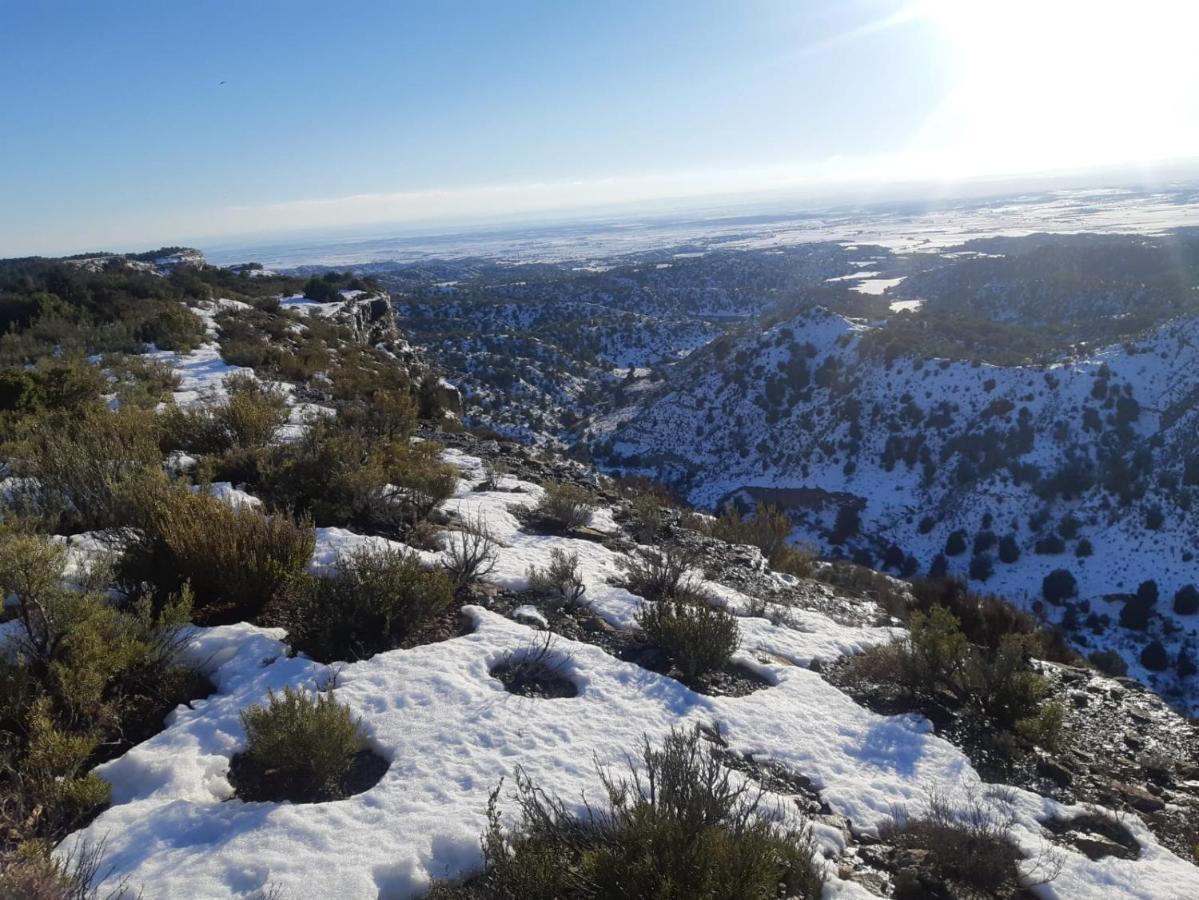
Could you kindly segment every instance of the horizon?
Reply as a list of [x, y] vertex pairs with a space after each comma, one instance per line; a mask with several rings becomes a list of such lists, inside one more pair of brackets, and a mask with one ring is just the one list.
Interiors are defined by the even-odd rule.
[[1165, 170], [1199, 171], [1199, 101], [1186, 90], [1199, 72], [1194, 55], [1172, 52], [1199, 16], [1187, 3], [959, 3], [942, 0], [863, 0], [836, 6], [763, 0], [748, 6], [721, 3], [611, 4], [601, 10], [532, 2], [511, 10], [464, 2], [435, 10], [365, 2], [335, 21], [319, 4], [209, 5], [203, 19], [176, 9], [136, 4], [102, 12], [85, 5], [4, 11], [0, 17], [16, 40], [4, 83], [13, 121], [24, 123], [0, 179], [8, 213], [0, 223], [2, 256], [78, 252], [172, 243], [229, 246], [350, 234], [414, 233], [687, 209], [708, 203], [783, 205], [882, 202], [908, 189], [912, 201], [964, 196], [990, 180], [1049, 182], [1103, 172], [1150, 184]]

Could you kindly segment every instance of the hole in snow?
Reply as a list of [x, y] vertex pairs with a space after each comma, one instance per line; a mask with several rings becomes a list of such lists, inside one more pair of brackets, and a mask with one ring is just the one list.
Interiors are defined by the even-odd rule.
[[549, 632], [544, 632], [533, 640], [527, 647], [507, 653], [490, 671], [491, 676], [499, 680], [510, 693], [542, 699], [559, 699], [577, 696], [578, 692], [576, 684], [564, 674], [571, 658], [555, 650], [555, 636]]

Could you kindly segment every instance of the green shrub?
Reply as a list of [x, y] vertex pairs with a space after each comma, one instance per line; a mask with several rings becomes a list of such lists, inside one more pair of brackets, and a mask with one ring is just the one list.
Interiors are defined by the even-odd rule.
[[713, 606], [701, 599], [664, 599], [656, 602], [643, 604], [636, 613], [636, 621], [644, 639], [663, 652], [680, 671], [684, 682], [693, 685], [699, 677], [726, 666], [739, 645], [739, 631], [736, 618], [726, 610]]
[[1034, 638], [1033, 656], [1070, 665], [1079, 662], [1079, 656], [1070, 649], [1062, 635], [1045, 627], [1037, 620], [998, 596], [975, 594], [960, 578], [939, 578], [917, 579], [911, 583], [911, 610], [927, 612], [938, 606], [948, 609], [957, 620], [967, 639], [972, 643], [995, 650], [1005, 635], [1028, 635]]
[[633, 556], [618, 561], [624, 570], [628, 590], [648, 600], [674, 599], [692, 597], [698, 593], [698, 585], [688, 572], [698, 559], [694, 551], [668, 544], [660, 549], [638, 548]]
[[197, 404], [183, 408], [171, 404], [161, 415], [162, 434], [161, 446], [164, 451], [182, 450], [194, 453], [221, 454], [233, 449], [245, 449], [263, 446], [271, 442], [276, 432], [287, 420], [289, 412], [286, 394], [279, 389], [265, 384], [252, 377], [235, 375], [225, 378], [225, 385], [229, 396], [221, 402]]
[[0, 536], [0, 594], [13, 599], [17, 626], [12, 645], [17, 660], [0, 662], [0, 750], [0, 827], [8, 836], [0, 840], [39, 838], [54, 840], [81, 826], [108, 802], [109, 784], [86, 770], [90, 765], [125, 748], [160, 724], [165, 712], [193, 695], [194, 675], [177, 665], [179, 643], [176, 628], [188, 615], [187, 593], [165, 603], [159, 616], [153, 616], [148, 604], [122, 610], [98, 590], [108, 582], [108, 568], [98, 564], [92, 572], [71, 576], [82, 585], [77, 589], [65, 586], [66, 558], [64, 548], [40, 536], [11, 532]]
[[144, 525], [142, 538], [128, 549], [121, 565], [126, 582], [148, 582], [160, 598], [179, 591], [188, 582], [195, 595], [197, 619], [208, 624], [256, 620], [268, 607], [285, 608], [294, 595], [298, 579], [306, 570], [315, 547], [315, 533], [309, 522], [279, 513], [268, 516], [253, 507], [236, 508], [209, 494], [174, 486], [151, 492], [144, 500], [145, 508], [139, 513]]
[[135, 333], [138, 339], [155, 345], [158, 349], [188, 353], [205, 340], [205, 326], [203, 320], [184, 305], [177, 303], [169, 303], [164, 305], [138, 328]]
[[437, 447], [429, 443], [410, 444], [407, 440], [389, 440], [365, 435], [342, 428], [340, 422], [324, 420], [315, 421], [299, 441], [276, 448], [264, 461], [260, 489], [264, 497], [275, 505], [311, 515], [318, 525], [345, 526], [388, 534], [400, 534], [428, 516], [435, 506], [451, 495], [457, 484], [457, 471], [440, 461]]
[[254, 706], [242, 711], [241, 718], [247, 740], [245, 753], [264, 772], [269, 772], [273, 788], [282, 796], [295, 800], [320, 800], [337, 798], [342, 792], [342, 782], [349, 771], [357, 753], [365, 748], [366, 743], [359, 723], [347, 707], [336, 702], [330, 693], [314, 696], [305, 691], [286, 687], [280, 696], [271, 691], [266, 706]]
[[60, 421], [46, 422], [34, 441], [29, 459], [18, 462], [17, 474], [33, 476], [39, 487], [18, 501], [27, 511], [62, 520], [57, 525], [68, 532], [123, 527], [132, 517], [132, 492], [160, 469], [161, 460], [156, 419], [150, 411], [128, 408], [111, 411], [103, 407], [87, 407]]
[[527, 573], [529, 589], [541, 595], [556, 598], [565, 606], [574, 606], [581, 602], [586, 589], [579, 567], [579, 561], [577, 553], [568, 554], [555, 547], [551, 552], [549, 563], [543, 568], [530, 566]]
[[1037, 644], [1035, 635], [1004, 634], [994, 649], [970, 644], [953, 614], [944, 607], [934, 606], [926, 613], [920, 611], [911, 617], [908, 637], [889, 645], [871, 648], [851, 663], [858, 673], [876, 682], [898, 684], [914, 695], [933, 697], [942, 693], [971, 706], [998, 726], [1019, 731], [1049, 747], [1057, 741], [1062, 715], [1044, 705], [1051, 688], [1048, 680], [1031, 669], [1028, 658]]
[[488, 806], [489, 826], [482, 839], [487, 870], [478, 879], [460, 888], [439, 887], [433, 896], [497, 900], [555, 900], [566, 897], [588, 900], [774, 900], [780, 896], [810, 900], [820, 897], [823, 884], [809, 830], [782, 827], [762, 806], [762, 795], [733, 779], [715, 756], [701, 745], [698, 733], [673, 731], [658, 750], [644, 743], [640, 772], [630, 761], [630, 774], [623, 778], [601, 771], [609, 805], [607, 809], [591, 809], [585, 818], [572, 817], [561, 800], [549, 797], [520, 772], [517, 777], [520, 822], [513, 830], [504, 829], [498, 810], [498, 788]]
[[545, 484], [543, 496], [533, 511], [533, 515], [544, 524], [564, 530], [576, 529], [590, 524], [595, 508], [595, 500], [589, 492], [576, 485], [551, 482]]
[[322, 662], [362, 659], [399, 646], [423, 626], [448, 610], [454, 601], [454, 583], [446, 574], [424, 568], [416, 554], [386, 548], [378, 550], [363, 549], [338, 556], [335, 575], [310, 578], [286, 620], [296, 646]]
[[814, 555], [810, 550], [789, 545], [787, 540], [794, 527], [786, 514], [774, 506], [759, 502], [754, 513], [744, 518], [732, 503], [726, 505], [721, 514], [707, 529], [710, 535], [731, 544], [746, 544], [758, 547], [772, 568], [800, 577], [806, 577], [811, 574]]
[[660, 502], [653, 494], [646, 492], [638, 492], [630, 503], [630, 530], [635, 540], [642, 544], [651, 544], [657, 541], [661, 535], [664, 525]]

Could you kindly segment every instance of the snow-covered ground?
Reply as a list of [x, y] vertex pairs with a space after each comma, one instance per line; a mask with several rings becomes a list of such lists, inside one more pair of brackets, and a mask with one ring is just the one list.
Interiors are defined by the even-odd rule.
[[[858, 834], [875, 834], [901, 806], [917, 813], [935, 790], [960, 807], [986, 789], [964, 755], [917, 716], [886, 717], [870, 713], [804, 666], [812, 659], [829, 659], [890, 638], [891, 629], [844, 626], [809, 611], [790, 628], [742, 617], [743, 658], [772, 684], [745, 697], [708, 697], [586, 644], [557, 639], [554, 650], [580, 693], [571, 699], [541, 700], [511, 695], [488, 672], [504, 655], [528, 646], [537, 632], [480, 607], [468, 607], [474, 633], [435, 644], [383, 653], [359, 663], [326, 666], [288, 653], [282, 632], [243, 624], [195, 630], [185, 652], [216, 684], [216, 694], [172, 714], [164, 731], [97, 770], [113, 784], [114, 805], [63, 845], [103, 841], [109, 884], [125, 877], [147, 897], [246, 898], [273, 886], [289, 898], [418, 897], [432, 878], [468, 874], [481, 866], [480, 838], [489, 791], [521, 767], [541, 787], [574, 803], [601, 790], [595, 765], [619, 766], [645, 735], [658, 740], [673, 726], [718, 725], [732, 747], [810, 778], [832, 810], [851, 819]], [[245, 746], [239, 712], [287, 685], [315, 689], [329, 686], [360, 718], [373, 748], [391, 763], [381, 782], [360, 795], [324, 804], [249, 803], [233, 798], [228, 776], [230, 758]], [[526, 533], [510, 509], [537, 501], [539, 487], [509, 479], [519, 491], [476, 491], [483, 472], [479, 459], [449, 451], [464, 477], [445, 511], [484, 521], [501, 544], [494, 581], [523, 587], [529, 565], [543, 565], [553, 549], [578, 553], [590, 603], [612, 624], [627, 625], [640, 598], [606, 582], [617, 570], [617, 554], [591, 541]], [[1144, 848], [1139, 860], [1091, 862], [1075, 851], [1061, 851], [1061, 874], [1033, 891], [1046, 898], [1192, 898], [1199, 895], [1199, 870], [1162, 848], [1138, 821], [1128, 823]], [[1014, 833], [1029, 872], [1044, 863], [1045, 844], [1038, 821], [1074, 810], [1029, 792], [1011, 791]], [[313, 564], [325, 564], [356, 544], [381, 540], [323, 528]], [[840, 880], [830, 866], [825, 898], [870, 897], [859, 885]], [[815, 830], [820, 847], [831, 856], [845, 844], [842, 833], [823, 824]], [[734, 607], [748, 598], [709, 582], [707, 588]], [[610, 511], [601, 509], [594, 524], [601, 530], [615, 528]], [[773, 796], [784, 817], [794, 817], [794, 807]]]

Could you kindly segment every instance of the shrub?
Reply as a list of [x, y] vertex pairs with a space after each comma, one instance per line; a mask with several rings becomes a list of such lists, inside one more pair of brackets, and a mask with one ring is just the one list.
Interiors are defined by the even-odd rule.
[[303, 295], [307, 299], [323, 303], [340, 301], [342, 297], [336, 285], [314, 275], [309, 280], [304, 286]]
[[939, 694], [947, 694], [959, 702], [968, 704], [1001, 727], [1035, 733], [1045, 740], [1056, 739], [1056, 732], [1051, 736], [1052, 714], [1042, 720], [1043, 702], [1049, 692], [1049, 682], [1030, 669], [1027, 660], [1036, 643], [1033, 635], [1004, 634], [992, 650], [969, 643], [952, 612], [936, 605], [928, 613], [918, 612], [911, 617], [908, 637], [893, 644], [872, 648], [854, 660], [853, 664], [858, 673], [877, 681], [893, 681], [914, 695], [934, 698]]
[[436, 505], [451, 495], [457, 483], [456, 470], [438, 460], [438, 448], [428, 442], [412, 445], [406, 439], [390, 441], [343, 429], [340, 422], [321, 419], [313, 423], [299, 441], [275, 449], [264, 462], [260, 491], [274, 505], [311, 515], [317, 524], [348, 527], [397, 535], [426, 517]]
[[1042, 583], [1042, 595], [1046, 601], [1052, 604], [1059, 605], [1066, 599], [1077, 596], [1077, 583], [1075, 577], [1066, 569], [1057, 569], [1045, 576]]
[[342, 782], [349, 772], [355, 757], [366, 745], [360, 725], [348, 708], [336, 702], [330, 693], [316, 695], [288, 686], [280, 696], [271, 691], [266, 705], [249, 707], [240, 714], [247, 741], [245, 753], [261, 771], [268, 773], [272, 789], [279, 796], [298, 801], [335, 799], [343, 793]]
[[43, 842], [31, 842], [10, 853], [0, 855], [0, 900], [136, 900], [142, 895], [132, 891], [125, 879], [113, 886], [106, 886], [103, 894], [95, 884], [102, 879], [101, 862], [103, 854], [103, 842], [94, 845], [78, 842], [63, 853], [53, 854], [50, 847]]
[[1156, 672], [1165, 671], [1169, 666], [1170, 662], [1167, 652], [1160, 641], [1154, 640], [1145, 646], [1140, 656], [1141, 663], [1146, 669]]
[[994, 569], [994, 565], [990, 554], [984, 553], [973, 555], [969, 567], [970, 577], [975, 580], [984, 581], [988, 580], [993, 573]]
[[1034, 548], [1034, 552], [1039, 555], [1056, 555], [1065, 552], [1065, 543], [1062, 538], [1055, 534], [1051, 534], [1045, 537], [1039, 538], [1035, 543]]
[[1021, 553], [1020, 548], [1014, 535], [1009, 534], [1000, 539], [998, 552], [999, 558], [1004, 564], [1012, 564], [1019, 560]]
[[16, 466], [17, 474], [33, 476], [39, 486], [28, 495], [17, 499], [24, 510], [63, 519], [59, 525], [66, 533], [126, 526], [132, 517], [132, 494], [161, 464], [156, 420], [151, 412], [132, 408], [110, 411], [106, 408], [89, 406], [60, 421], [45, 425], [35, 440], [29, 461]]
[[446, 540], [444, 565], [459, 586], [481, 579], [494, 569], [497, 559], [497, 545], [484, 518], [480, 515], [474, 521], [466, 523], [461, 529], [450, 531]]
[[1173, 609], [1176, 614], [1183, 615], [1192, 615], [1199, 611], [1199, 591], [1194, 584], [1188, 584], [1178, 589], [1174, 596], [1173, 603]]
[[1093, 553], [1093, 546], [1091, 541], [1087, 538], [1081, 538], [1076, 545], [1075, 552], [1076, 557], [1081, 558], [1090, 557]]
[[945, 556], [957, 556], [964, 552], [967, 548], [966, 535], [963, 530], [956, 530], [948, 536], [944, 549]]
[[660, 549], [638, 548], [633, 556], [619, 561], [619, 565], [625, 570], [628, 590], [648, 600], [676, 599], [689, 597], [698, 593], [698, 586], [689, 573], [697, 558], [695, 552], [683, 549], [674, 545], [667, 545]]
[[1095, 650], [1089, 655], [1088, 660], [1102, 673], [1111, 677], [1122, 677], [1127, 675], [1128, 667], [1122, 656], [1114, 650]]
[[555, 548], [551, 551], [549, 563], [542, 569], [531, 565], [528, 570], [528, 581], [530, 590], [543, 595], [557, 597], [567, 606], [577, 605], [582, 599], [586, 589], [579, 567], [578, 553], [566, 554], [563, 550]]
[[136, 330], [136, 337], [142, 341], [154, 344], [158, 349], [187, 353], [203, 342], [205, 338], [205, 326], [202, 319], [182, 304], [171, 303], [165, 304]]
[[588, 491], [575, 485], [550, 482], [545, 485], [544, 495], [533, 511], [534, 516], [544, 523], [565, 530], [570, 530], [586, 526], [591, 522], [596, 502]]
[[715, 607], [701, 599], [663, 599], [653, 603], [644, 603], [636, 612], [636, 621], [644, 639], [662, 652], [680, 671], [684, 682], [694, 684], [697, 678], [727, 665], [739, 645], [739, 630], [735, 617], [725, 609]]
[[319, 661], [350, 660], [362, 659], [402, 645], [424, 626], [448, 610], [452, 606], [454, 584], [446, 574], [425, 568], [416, 554], [392, 548], [362, 549], [337, 556], [336, 573], [307, 579], [285, 621], [297, 647]]
[[1077, 655], [1068, 647], [1060, 634], [1046, 629], [1034, 618], [998, 596], [973, 593], [963, 580], [955, 578], [937, 579], [920, 579], [911, 584], [912, 609], [927, 612], [937, 606], [942, 606], [951, 612], [970, 642], [989, 649], [996, 649], [1004, 635], [1011, 634], [1036, 636], [1036, 657], [1062, 663], [1073, 664], [1078, 661]]
[[[959, 814], [942, 795], [932, 794], [924, 814], [893, 825], [884, 831], [884, 838], [899, 847], [924, 852], [926, 860], [940, 878], [982, 896], [1006, 896], [1018, 892], [1021, 884], [1017, 862], [1024, 857], [1010, 835], [1016, 820], [1010, 806], [988, 799], [969, 798], [964, 811]], [[911, 874], [901, 872], [896, 896], [923, 896], [923, 892]]]
[[224, 379], [229, 395], [223, 402], [199, 404], [184, 408], [172, 405], [162, 415], [162, 449], [217, 454], [230, 450], [265, 446], [272, 440], [276, 432], [287, 420], [289, 412], [286, 395], [280, 390], [246, 376], [231, 376]]
[[256, 620], [268, 606], [286, 607], [293, 594], [299, 577], [307, 570], [315, 547], [315, 533], [310, 523], [280, 513], [269, 516], [252, 507], [235, 508], [206, 492], [192, 493], [184, 487], [171, 487], [155, 491], [145, 498], [141, 518], [145, 527], [142, 538], [128, 550], [121, 564], [126, 582], [151, 584], [159, 597], [179, 590], [185, 582], [194, 590], [199, 619], [210, 624]]
[[631, 502], [630, 517], [630, 529], [633, 537], [639, 544], [651, 544], [658, 540], [663, 530], [663, 520], [661, 506], [657, 497], [648, 492], [638, 492]]
[[822, 877], [816, 869], [818, 857], [808, 829], [785, 829], [762, 808], [762, 796], [733, 778], [712, 752], [702, 747], [698, 733], [672, 731], [659, 750], [644, 743], [640, 771], [629, 762], [630, 774], [622, 779], [601, 771], [610, 807], [601, 811], [588, 806], [585, 818], [572, 817], [565, 804], [536, 788], [522, 772], [517, 774], [519, 822], [511, 831], [504, 828], [498, 810], [498, 789], [491, 797], [483, 843], [486, 871], [477, 881], [459, 889], [441, 889], [440, 897], [462, 897], [477, 900], [555, 900], [563, 897], [598, 900], [768, 900], [783, 895], [801, 900], [814, 900], [822, 894]]
[[1118, 619], [1120, 626], [1128, 629], [1142, 631], [1146, 630], [1153, 613], [1153, 607], [1156, 601], [1156, 596], [1152, 599], [1139, 593], [1127, 600], [1121, 610]]
[[743, 517], [732, 503], [726, 504], [718, 518], [714, 520], [708, 530], [712, 536], [732, 544], [745, 544], [758, 547], [772, 566], [774, 559], [787, 547], [787, 539], [794, 527], [787, 516], [775, 506], [759, 502], [753, 515]]
[[64, 548], [39, 536], [11, 532], [0, 537], [0, 595], [9, 597], [15, 606], [16, 627], [9, 645], [17, 660], [0, 660], [0, 729], [4, 734], [0, 788], [0, 826], [7, 839], [42, 838], [55, 841], [82, 825], [109, 801], [109, 784], [86, 770], [95, 763], [120, 752], [157, 725], [168, 710], [191, 697], [188, 673], [177, 665], [178, 638], [175, 629], [189, 614], [189, 596], [171, 598], [154, 617], [147, 603], [128, 609], [117, 608], [100, 590], [110, 580], [107, 566], [97, 563], [91, 571], [71, 575], [78, 588], [65, 586], [66, 556]]

